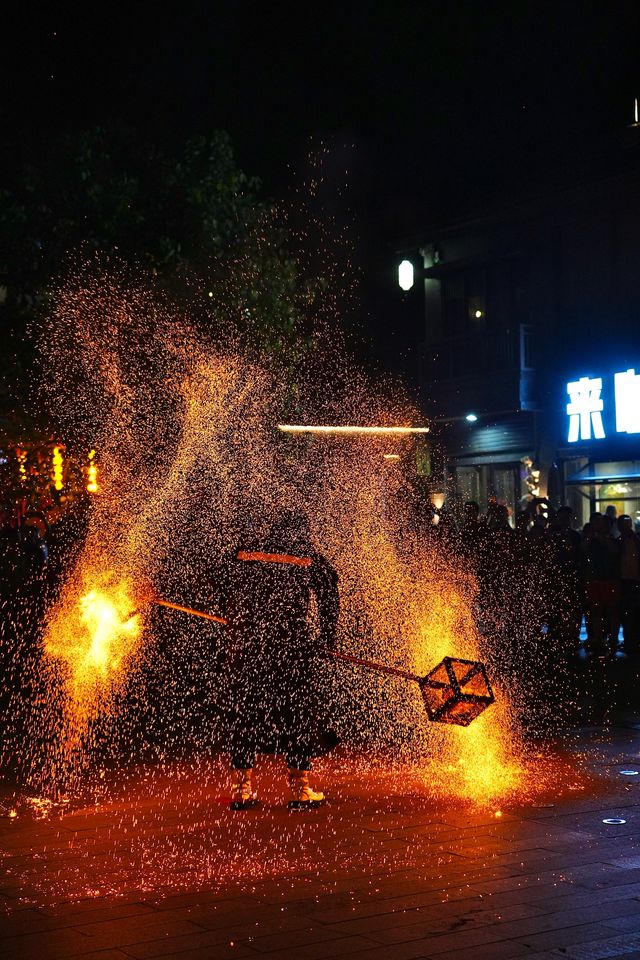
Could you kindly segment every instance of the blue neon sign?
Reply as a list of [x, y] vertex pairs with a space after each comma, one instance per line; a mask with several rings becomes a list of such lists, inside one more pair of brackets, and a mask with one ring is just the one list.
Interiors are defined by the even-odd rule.
[[615, 422], [615, 433], [640, 434], [640, 373], [636, 373], [634, 368], [630, 368], [625, 371], [613, 374], [613, 405], [615, 409], [615, 421], [611, 420], [609, 413], [609, 402], [605, 403], [603, 393], [609, 386], [602, 377], [582, 377], [567, 384], [567, 390], [569, 401], [566, 406], [566, 412], [569, 419], [567, 442], [572, 443], [579, 441], [598, 440], [606, 438], [605, 422], [610, 423]]

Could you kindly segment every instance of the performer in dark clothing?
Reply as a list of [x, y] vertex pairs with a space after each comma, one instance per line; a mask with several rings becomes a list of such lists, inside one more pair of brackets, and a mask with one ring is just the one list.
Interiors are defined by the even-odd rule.
[[[288, 512], [275, 524], [266, 540], [258, 544], [242, 544], [234, 556], [227, 594], [225, 615], [228, 623], [230, 679], [234, 713], [231, 730], [231, 749], [234, 774], [232, 809], [244, 809], [257, 803], [251, 780], [256, 752], [283, 753], [288, 766], [291, 795], [290, 808], [302, 808], [317, 805], [325, 800], [323, 794], [310, 789], [308, 773], [317, 733], [314, 681], [315, 667], [322, 647], [334, 647], [339, 605], [336, 573], [326, 559], [316, 552], [312, 544], [307, 520], [302, 513]], [[316, 597], [320, 625], [319, 636], [313, 639], [308, 622], [311, 593]]]

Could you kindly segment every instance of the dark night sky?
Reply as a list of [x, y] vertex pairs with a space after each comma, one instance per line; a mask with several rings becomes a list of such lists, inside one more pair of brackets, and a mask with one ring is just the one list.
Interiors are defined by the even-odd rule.
[[277, 194], [303, 165], [311, 140], [325, 138], [335, 152], [330, 171], [339, 184], [348, 165], [352, 174], [352, 194], [363, 245], [371, 259], [419, 220], [460, 201], [514, 188], [564, 168], [579, 154], [595, 148], [630, 123], [634, 96], [640, 95], [639, 57], [640, 2], [607, 2], [421, 2], [314, 4], [183, 1], [179, 3], [17, 4], [3, 25], [1, 124], [8, 163], [15, 143], [33, 143], [49, 133], [121, 118], [168, 147], [191, 134], [222, 127], [232, 134], [242, 167], [261, 177], [268, 192]]

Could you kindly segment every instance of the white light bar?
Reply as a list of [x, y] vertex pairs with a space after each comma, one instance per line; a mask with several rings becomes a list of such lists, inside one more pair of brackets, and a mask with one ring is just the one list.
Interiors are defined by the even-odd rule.
[[308, 433], [344, 435], [400, 435], [425, 434], [430, 431], [430, 427], [383, 426], [329, 425], [302, 425], [278, 424], [278, 429], [283, 432], [295, 434]]

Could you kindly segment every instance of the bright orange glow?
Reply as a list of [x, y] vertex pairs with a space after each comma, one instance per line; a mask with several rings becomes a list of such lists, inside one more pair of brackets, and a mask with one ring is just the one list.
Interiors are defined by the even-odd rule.
[[137, 617], [122, 618], [123, 605], [118, 603], [116, 598], [96, 589], [82, 597], [79, 604], [81, 612], [80, 620], [87, 627], [91, 637], [91, 642], [83, 657], [83, 667], [104, 677], [119, 668], [123, 652], [121, 645], [122, 638], [137, 637], [138, 630]]
[[[453, 726], [438, 729], [439, 745], [434, 744], [431, 756], [421, 764], [427, 783], [438, 777], [438, 791], [486, 805], [500, 798], [508, 798], [526, 790], [525, 770], [518, 757], [518, 741], [504, 696], [498, 687], [494, 705], [465, 728]], [[472, 603], [475, 587], [473, 578], [450, 577], [446, 575], [438, 586], [438, 595], [430, 616], [422, 621], [419, 630], [420, 637], [416, 650], [416, 662], [421, 673], [428, 669], [427, 658], [438, 660], [447, 655], [480, 660]]]
[[93, 448], [88, 455], [87, 482], [86, 488], [88, 492], [93, 493], [98, 492], [97, 473], [97, 466], [94, 459], [96, 451]]
[[63, 458], [61, 450], [59, 446], [55, 446], [53, 452], [52, 458], [53, 474], [53, 481], [54, 489], [58, 491], [62, 490], [64, 485], [63, 480]]
[[396, 461], [401, 459], [400, 455], [396, 453], [385, 453], [383, 456], [385, 460], [392, 461]]
[[397, 426], [387, 427], [383, 426], [329, 425], [300, 425], [278, 424], [278, 429], [283, 432], [296, 434], [307, 433], [345, 435], [401, 435], [424, 434], [429, 432], [430, 427], [417, 427]]
[[[342, 548], [349, 551], [349, 560], [341, 556], [335, 561], [349, 570], [361, 587], [364, 606], [361, 617], [375, 626], [366, 645], [349, 651], [424, 676], [445, 656], [474, 660], [484, 660], [474, 618], [474, 603], [477, 586], [472, 575], [462, 573], [453, 559], [441, 558], [431, 564], [419, 545], [414, 553], [407, 551], [405, 541], [402, 554], [390, 537], [377, 526], [372, 500], [367, 511], [358, 511], [359, 525], [352, 540]], [[543, 790], [543, 776], [536, 770], [536, 782], [526, 771], [517, 729], [512, 721], [507, 698], [491, 662], [486, 664], [497, 701], [467, 727], [427, 722], [419, 686], [397, 679], [359, 672], [353, 679], [354, 700], [371, 704], [388, 703], [401, 730], [412, 731], [413, 744], [407, 754], [418, 782], [426, 794], [488, 806], [493, 809], [511, 799]], [[382, 725], [377, 732], [382, 743], [388, 734]], [[343, 682], [347, 682], [345, 671], [352, 668], [338, 666]], [[375, 722], [373, 711], [367, 718]]]
[[115, 581], [112, 576], [96, 577], [96, 582], [84, 594], [72, 596], [62, 606], [49, 624], [44, 643], [46, 653], [63, 664], [71, 711], [79, 718], [85, 717], [106, 696], [110, 695], [121, 682], [132, 654], [136, 651], [142, 630], [141, 618], [136, 612], [131, 584], [125, 580]]

